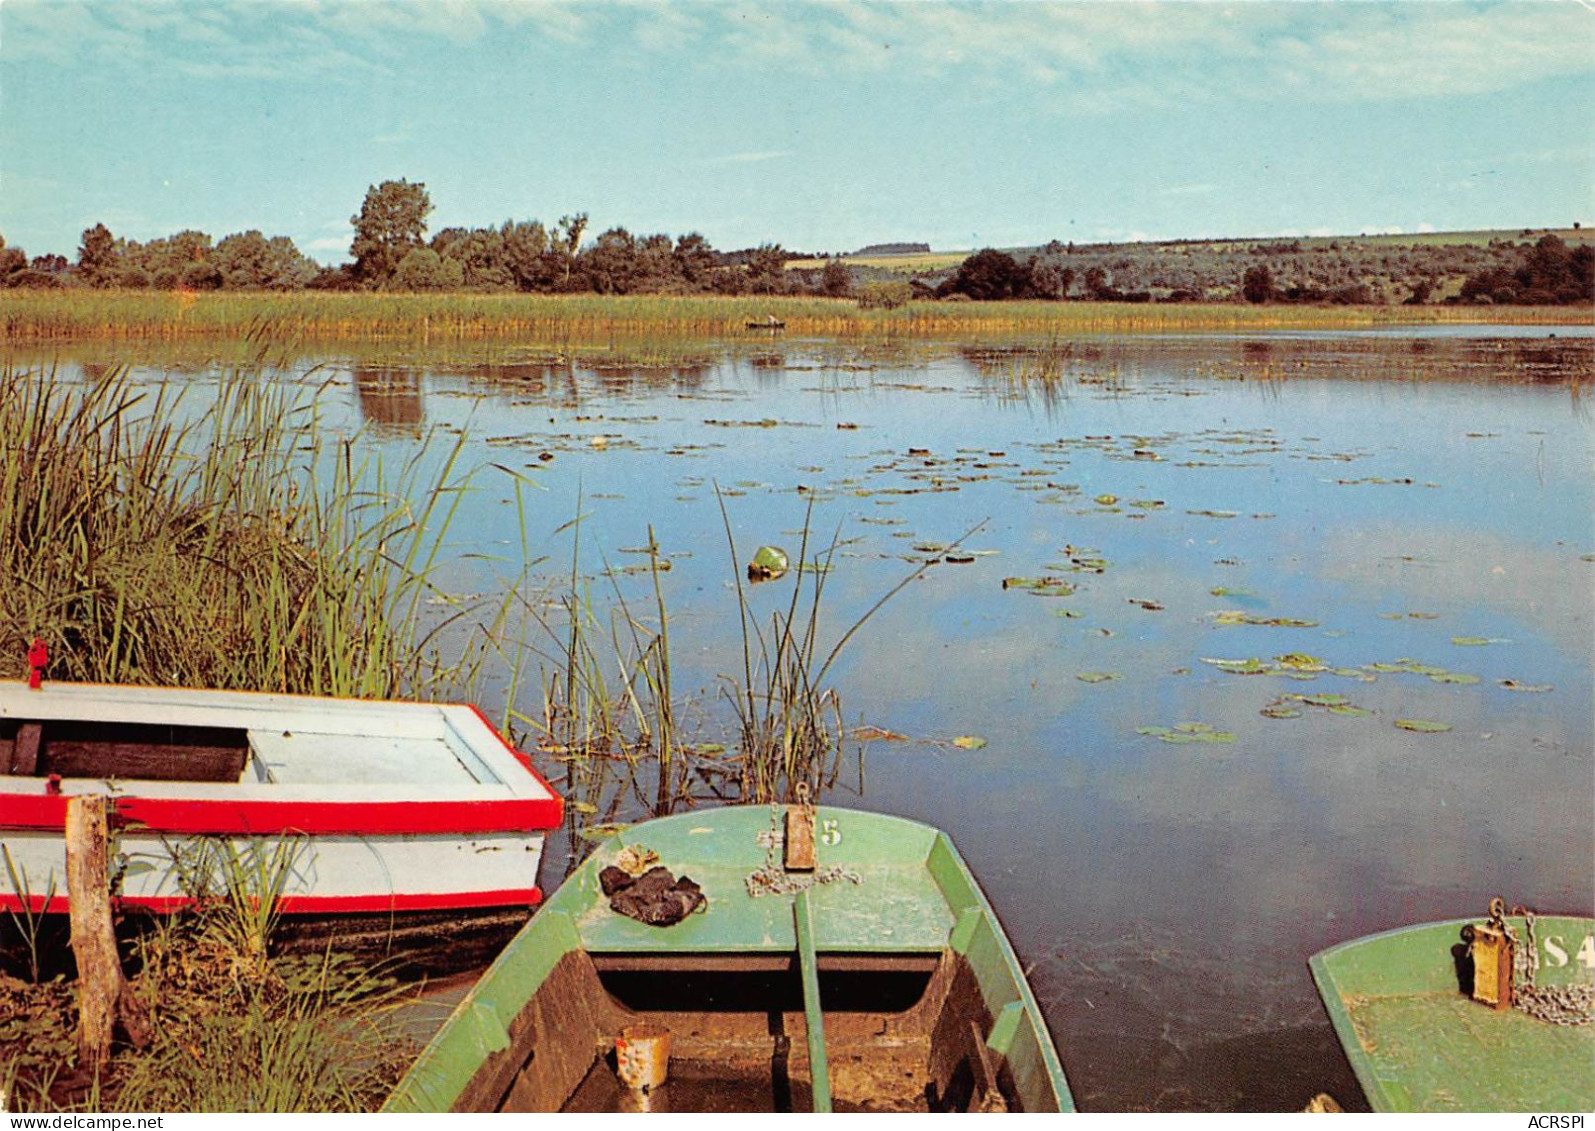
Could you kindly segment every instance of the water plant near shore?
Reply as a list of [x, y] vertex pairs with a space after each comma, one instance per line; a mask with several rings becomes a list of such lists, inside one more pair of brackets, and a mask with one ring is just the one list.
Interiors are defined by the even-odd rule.
[[1016, 331], [1044, 335], [1321, 328], [1490, 321], [1514, 324], [1562, 323], [1587, 316], [1570, 307], [1358, 306], [1261, 306], [1234, 303], [996, 302], [942, 303], [922, 300], [891, 308], [864, 309], [850, 300], [787, 296], [735, 296], [331, 293], [179, 292], [14, 289], [0, 293], [0, 336], [12, 341], [93, 338], [181, 340], [206, 336], [431, 341], [505, 339], [596, 343], [626, 335], [744, 337], [749, 319], [775, 318], [789, 335], [962, 335]]
[[209, 406], [193, 407], [183, 391], [166, 385], [146, 393], [118, 369], [80, 389], [54, 371], [4, 369], [0, 382], [0, 569], [12, 582], [0, 590], [0, 674], [18, 675], [27, 641], [39, 635], [50, 645], [50, 676], [82, 681], [143, 683], [355, 697], [423, 696], [461, 683], [480, 659], [480, 647], [452, 645], [446, 658], [438, 634], [464, 611], [440, 618], [428, 603], [448, 520], [470, 480], [457, 469], [460, 441], [443, 453], [431, 480], [420, 452], [393, 475], [348, 438], [330, 439], [320, 427], [315, 397], [293, 387], [256, 381], [242, 368], [223, 377]]

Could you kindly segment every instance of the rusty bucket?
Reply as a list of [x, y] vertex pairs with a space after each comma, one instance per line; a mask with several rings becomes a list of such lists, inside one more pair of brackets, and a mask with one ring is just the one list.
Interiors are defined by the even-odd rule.
[[625, 1027], [615, 1041], [618, 1076], [627, 1087], [634, 1090], [647, 1091], [662, 1085], [667, 1078], [670, 1047], [670, 1032], [662, 1027], [644, 1023]]

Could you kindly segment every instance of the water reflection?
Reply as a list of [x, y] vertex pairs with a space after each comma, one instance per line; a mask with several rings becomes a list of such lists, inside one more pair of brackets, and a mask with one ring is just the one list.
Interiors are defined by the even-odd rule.
[[365, 367], [355, 367], [351, 371], [362, 419], [379, 435], [420, 438], [425, 420], [421, 389], [421, 377], [417, 371], [409, 369]]

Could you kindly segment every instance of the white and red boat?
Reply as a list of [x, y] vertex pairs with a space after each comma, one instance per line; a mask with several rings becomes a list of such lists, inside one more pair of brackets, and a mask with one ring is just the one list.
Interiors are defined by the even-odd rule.
[[421, 923], [439, 944], [459, 940], [456, 930], [472, 920], [516, 924], [542, 899], [536, 879], [546, 833], [562, 820], [562, 800], [474, 707], [163, 688], [0, 681], [0, 836], [16, 878], [0, 872], [0, 909], [19, 911], [25, 898], [35, 913], [67, 911], [64, 827], [68, 797], [98, 793], [111, 796], [117, 860], [146, 866], [124, 868], [119, 898], [122, 909], [170, 912], [188, 903], [173, 861], [174, 848], [200, 837], [228, 840], [240, 854], [289, 843], [279, 905], [285, 926], [333, 916], [391, 936], [397, 927]]

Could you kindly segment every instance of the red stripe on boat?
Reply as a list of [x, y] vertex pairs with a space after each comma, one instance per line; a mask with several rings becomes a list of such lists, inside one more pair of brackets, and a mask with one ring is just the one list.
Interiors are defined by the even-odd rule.
[[[472, 801], [420, 801], [344, 802], [120, 797], [115, 799], [116, 812], [123, 822], [138, 824], [162, 833], [260, 836], [293, 833], [308, 835], [456, 835], [553, 829], [561, 824], [563, 806], [559, 797], [499, 799]], [[0, 794], [0, 827], [58, 830], [64, 827], [67, 795]]]
[[[542, 902], [543, 894], [538, 887], [452, 893], [395, 893], [334, 896], [282, 896], [279, 902], [279, 911], [284, 914], [347, 914], [369, 912], [377, 913], [524, 907], [530, 909]], [[193, 901], [185, 896], [151, 896], [147, 897], [122, 897], [117, 900], [121, 907], [165, 914], [177, 912], [191, 905]], [[47, 901], [43, 895], [32, 895], [27, 902], [32, 913], [66, 913], [69, 909], [68, 896], [57, 893]], [[0, 893], [0, 911], [21, 912], [22, 899], [11, 893]]]

